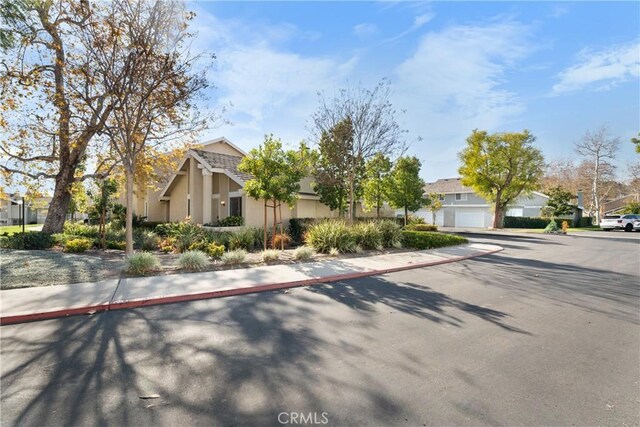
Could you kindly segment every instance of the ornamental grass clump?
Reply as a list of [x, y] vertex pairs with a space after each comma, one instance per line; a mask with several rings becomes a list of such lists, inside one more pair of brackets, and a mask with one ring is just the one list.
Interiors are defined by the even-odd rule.
[[329, 253], [333, 247], [340, 252], [353, 252], [357, 244], [356, 237], [353, 231], [344, 221], [336, 220], [328, 220], [312, 225], [308, 230], [305, 236], [306, 244], [312, 247], [317, 251], [321, 253]]
[[392, 247], [397, 248], [402, 247], [402, 228], [396, 221], [390, 220], [382, 220], [377, 223], [381, 233], [382, 243], [383, 247], [388, 248]]
[[315, 253], [315, 251], [312, 247], [306, 246], [301, 246], [297, 248], [296, 248], [293, 254], [294, 259], [297, 260], [302, 261], [311, 259]]
[[204, 252], [195, 250], [190, 250], [182, 253], [179, 257], [177, 263], [178, 268], [190, 271], [198, 271], [202, 270], [206, 268], [209, 262], [207, 255]]
[[263, 251], [261, 255], [263, 262], [267, 263], [269, 262], [273, 262], [278, 260], [280, 256], [280, 251], [278, 250], [272, 249], [268, 249]]
[[232, 265], [239, 264], [245, 261], [247, 254], [246, 250], [242, 249], [235, 249], [237, 250], [232, 250], [223, 254], [220, 259], [223, 264], [228, 265]]
[[382, 249], [382, 233], [379, 225], [375, 222], [361, 222], [353, 225], [351, 228], [353, 234], [357, 245], [361, 248], [360, 252], [367, 249]]
[[131, 255], [126, 258], [126, 271], [129, 273], [138, 275], [145, 274], [154, 270], [159, 269], [160, 265], [158, 257], [151, 253], [147, 252], [139, 252]]

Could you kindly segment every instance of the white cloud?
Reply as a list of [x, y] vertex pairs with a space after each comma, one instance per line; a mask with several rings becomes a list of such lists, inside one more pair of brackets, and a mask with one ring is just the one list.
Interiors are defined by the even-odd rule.
[[607, 90], [621, 83], [640, 77], [640, 42], [636, 41], [631, 43], [612, 47], [598, 51], [593, 51], [585, 49], [578, 53], [576, 63], [558, 74], [559, 82], [552, 87], [554, 94], [576, 91], [585, 88], [592, 88], [596, 90]]
[[413, 23], [410, 28], [397, 35], [387, 39], [383, 42], [389, 42], [397, 40], [402, 38], [416, 31], [435, 18], [435, 13], [430, 10], [415, 17]]
[[378, 32], [377, 25], [370, 23], [363, 23], [353, 26], [353, 32], [357, 37], [362, 38], [366, 38], [372, 36]]
[[273, 133], [287, 143], [294, 144], [307, 135], [305, 123], [317, 104], [317, 91], [328, 90], [341, 86], [343, 82], [352, 72], [358, 61], [357, 57], [340, 58], [328, 56], [315, 56], [292, 52], [285, 47], [278, 46], [292, 38], [307, 37], [312, 39], [320, 36], [301, 31], [294, 25], [287, 23], [267, 25], [269, 32], [255, 24], [232, 20], [222, 20], [200, 9], [195, 22], [198, 32], [195, 50], [205, 49], [216, 53], [217, 58], [215, 67], [211, 74], [211, 80], [217, 88], [211, 93], [217, 105], [229, 105], [226, 116], [234, 125], [224, 125], [206, 133], [205, 138], [223, 135], [247, 149], [254, 147], [261, 142], [264, 133]]
[[[457, 163], [456, 154], [464, 143], [465, 138], [476, 127], [492, 131], [507, 130], [508, 123], [524, 111], [525, 106], [515, 93], [504, 88], [507, 71], [519, 60], [525, 57], [532, 49], [529, 39], [531, 28], [517, 22], [506, 21], [482, 25], [460, 25], [447, 28], [439, 32], [430, 32], [423, 36], [414, 54], [396, 68], [394, 77], [396, 97], [394, 104], [407, 109], [406, 120], [413, 125], [414, 131], [425, 139], [413, 151], [423, 159], [428, 167], [449, 164], [449, 168]], [[430, 147], [438, 147], [437, 151]]]

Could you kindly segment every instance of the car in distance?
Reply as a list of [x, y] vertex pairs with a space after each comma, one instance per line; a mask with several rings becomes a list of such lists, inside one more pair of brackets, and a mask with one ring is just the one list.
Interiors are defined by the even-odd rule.
[[604, 231], [609, 231], [617, 229], [622, 229], [628, 232], [632, 232], [635, 228], [634, 223], [636, 220], [640, 220], [640, 214], [626, 214], [624, 215], [605, 215], [600, 224], [600, 228]]

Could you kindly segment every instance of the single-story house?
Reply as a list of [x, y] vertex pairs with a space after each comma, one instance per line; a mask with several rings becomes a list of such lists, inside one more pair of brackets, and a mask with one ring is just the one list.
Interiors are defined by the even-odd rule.
[[[437, 226], [450, 227], [479, 228], [487, 228], [493, 225], [493, 209], [491, 203], [477, 194], [469, 187], [463, 185], [460, 178], [446, 178], [424, 185], [425, 195], [432, 193], [437, 193], [441, 195], [442, 208], [436, 212], [435, 221]], [[549, 197], [541, 192], [534, 192], [529, 196], [523, 196], [510, 205], [505, 215], [519, 217], [539, 217], [541, 210], [546, 204]], [[427, 206], [414, 213], [414, 215], [424, 218], [427, 223], [433, 223], [433, 215]]]
[[[23, 207], [22, 206], [23, 201], [22, 196], [18, 193], [13, 193], [0, 198], [0, 225], [18, 225], [22, 224]], [[26, 219], [25, 224], [40, 224], [44, 223], [52, 197], [47, 195], [41, 196], [29, 199], [27, 198], [24, 199], [25, 203], [24, 214]]]
[[[264, 222], [264, 201], [251, 198], [242, 189], [251, 176], [238, 170], [238, 166], [246, 153], [227, 139], [222, 137], [208, 142], [188, 151], [175, 170], [157, 189], [150, 189], [134, 197], [134, 214], [146, 216], [148, 221], [158, 222], [181, 221], [188, 217], [194, 223], [202, 224], [213, 223], [229, 216], [242, 216], [246, 226], [262, 226]], [[337, 217], [338, 213], [319, 201], [319, 197], [312, 188], [312, 177], [307, 177], [300, 182], [301, 186], [296, 204], [290, 208], [285, 203], [281, 210], [283, 222], [292, 218], [326, 218]], [[357, 216], [375, 216], [375, 212], [364, 213], [359, 203], [356, 212]], [[267, 213], [267, 224], [273, 223], [273, 210], [269, 209]], [[394, 211], [386, 208], [385, 216], [394, 216]]]

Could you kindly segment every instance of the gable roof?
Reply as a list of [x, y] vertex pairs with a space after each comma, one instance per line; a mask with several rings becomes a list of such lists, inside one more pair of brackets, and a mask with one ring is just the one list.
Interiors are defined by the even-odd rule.
[[250, 174], [245, 173], [238, 170], [238, 167], [243, 157], [206, 151], [202, 150], [192, 149], [191, 151], [196, 159], [211, 171], [223, 171], [237, 181], [239, 180], [238, 184], [243, 185], [248, 180], [254, 177]]
[[465, 186], [461, 183], [461, 178], [443, 178], [431, 183], [427, 183], [424, 187], [425, 193], [439, 193], [443, 194], [460, 193], [472, 193], [474, 192], [472, 188]]
[[247, 153], [234, 144], [225, 137], [224, 136], [222, 137], [216, 138], [212, 140], [207, 141], [201, 144], [202, 147], [208, 146], [210, 145], [222, 143], [227, 145], [231, 147], [238, 152], [244, 156], [248, 155], [247, 154]]

